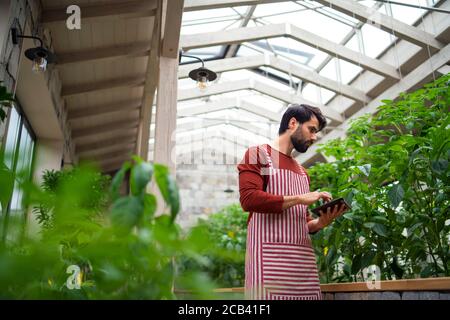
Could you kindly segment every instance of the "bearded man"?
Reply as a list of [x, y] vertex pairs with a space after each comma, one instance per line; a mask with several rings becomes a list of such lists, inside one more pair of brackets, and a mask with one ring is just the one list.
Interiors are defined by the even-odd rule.
[[238, 167], [240, 200], [243, 210], [250, 212], [247, 224], [247, 237], [245, 271], [246, 299], [322, 299], [315, 255], [309, 234], [315, 233], [328, 225], [346, 210], [345, 206], [337, 207], [321, 214], [319, 218], [313, 219], [308, 212], [308, 206], [322, 198], [326, 203], [332, 199], [331, 193], [318, 191], [310, 192], [310, 179], [305, 169], [291, 155], [294, 149], [303, 154], [317, 139], [317, 133], [326, 126], [326, 120], [319, 108], [307, 105], [289, 105], [281, 120], [278, 137], [272, 143], [249, 148]]

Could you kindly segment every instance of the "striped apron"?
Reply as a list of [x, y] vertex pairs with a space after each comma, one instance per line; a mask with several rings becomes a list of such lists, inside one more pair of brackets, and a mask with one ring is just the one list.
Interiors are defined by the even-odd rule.
[[[306, 300], [313, 300], [322, 299], [315, 255], [309, 235], [307, 223], [307, 205], [297, 205], [283, 211], [281, 214], [253, 213], [248, 225], [245, 270], [245, 285], [246, 299], [271, 300], [285, 299]], [[299, 174], [288, 170], [274, 168], [271, 160], [266, 150], [269, 177], [266, 192], [276, 195], [297, 195], [309, 192], [309, 183], [306, 173]]]

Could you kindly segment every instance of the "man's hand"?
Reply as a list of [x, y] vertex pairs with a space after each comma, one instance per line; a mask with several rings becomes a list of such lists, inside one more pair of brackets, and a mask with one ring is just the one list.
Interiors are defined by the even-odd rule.
[[343, 214], [347, 209], [344, 203], [340, 208], [336, 205], [331, 213], [331, 208], [328, 208], [326, 212], [321, 211], [321, 216], [308, 222], [308, 226], [310, 234], [311, 233], [315, 233], [327, 226], [335, 219]]
[[346, 211], [348, 210], [348, 209], [345, 204], [343, 204], [339, 207], [340, 206], [334, 206], [334, 208], [332, 212], [330, 207], [329, 207], [326, 212], [320, 211], [320, 216], [318, 219], [318, 227], [321, 229], [327, 226], [335, 219], [340, 216]]
[[327, 192], [323, 192], [315, 191], [316, 192], [311, 192], [304, 194], [300, 195], [300, 203], [304, 205], [308, 205], [308, 206], [314, 203], [320, 199], [324, 199], [325, 202], [329, 202], [332, 198], [331, 194]]

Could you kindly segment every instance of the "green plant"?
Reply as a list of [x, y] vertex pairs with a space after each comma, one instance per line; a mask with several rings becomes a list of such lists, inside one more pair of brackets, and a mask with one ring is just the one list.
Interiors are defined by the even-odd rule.
[[194, 266], [200, 267], [205, 272], [221, 287], [236, 287], [244, 285], [245, 254], [246, 242], [246, 231], [248, 214], [244, 212], [239, 204], [233, 204], [222, 209], [220, 212], [212, 214], [205, 220], [200, 220], [196, 227], [198, 232], [203, 231], [209, 245], [199, 248], [204, 259], [200, 265], [198, 263], [188, 259], [182, 260], [182, 268], [188, 269]]
[[[132, 161], [126, 162], [111, 181], [108, 197], [108, 210], [103, 210], [105, 204], [99, 195], [103, 190], [105, 179], [90, 167], [83, 167], [67, 172], [47, 172], [43, 189], [31, 184], [22, 186], [26, 193], [25, 202], [38, 207], [43, 206], [52, 218], [43, 218], [43, 236], [39, 241], [27, 239], [21, 244], [0, 247], [0, 298], [30, 299], [177, 299], [172, 289], [176, 279], [178, 288], [194, 290], [196, 297], [208, 297], [212, 287], [205, 274], [194, 270], [176, 271], [174, 261], [181, 256], [200, 259], [197, 252], [204, 240], [200, 234], [193, 233], [186, 237], [182, 237], [180, 227], [174, 222], [179, 208], [178, 189], [167, 168], [161, 165], [147, 163], [135, 156]], [[147, 192], [147, 186], [153, 177], [170, 212], [156, 217], [157, 203], [155, 195]], [[119, 191], [127, 173], [130, 177], [130, 193], [122, 196]], [[80, 288], [70, 289], [67, 285], [68, 279], [73, 284], [78, 284]], [[80, 270], [73, 278], [70, 273], [76, 269]]]
[[[96, 216], [104, 212], [110, 203], [108, 189], [111, 183], [111, 177], [94, 171], [86, 178], [83, 174], [84, 168], [75, 167], [71, 169], [62, 171], [48, 170], [44, 170], [42, 177], [41, 189], [45, 191], [48, 196], [53, 198], [62, 196], [58, 193], [64, 190], [64, 184], [77, 185], [84, 185], [89, 192], [84, 193], [84, 197], [80, 197], [77, 207], [87, 209], [91, 216]], [[42, 203], [33, 208], [33, 212], [41, 226], [45, 229], [51, 228], [53, 218], [52, 213], [53, 207], [47, 207], [45, 203]], [[82, 181], [83, 178], [87, 181]]]
[[450, 127], [449, 112], [450, 103], [449, 74], [412, 93], [402, 94], [397, 101], [385, 100], [373, 117], [367, 115], [352, 122], [346, 138], [331, 141], [321, 148], [324, 153], [335, 158], [334, 162], [317, 164], [309, 169], [312, 183], [311, 189], [326, 187], [335, 197], [344, 196], [354, 209], [313, 237], [323, 282], [363, 280], [362, 269], [374, 263], [381, 268], [383, 279], [443, 276], [450, 276], [449, 242], [450, 238], [449, 192]]

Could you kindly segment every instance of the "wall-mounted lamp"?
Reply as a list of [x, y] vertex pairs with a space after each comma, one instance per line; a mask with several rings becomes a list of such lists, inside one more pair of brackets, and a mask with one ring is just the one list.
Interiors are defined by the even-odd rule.
[[202, 63], [202, 67], [190, 71], [188, 76], [193, 80], [197, 82], [198, 87], [202, 90], [205, 89], [210, 81], [214, 81], [217, 77], [216, 73], [204, 67], [204, 61], [200, 58], [194, 56], [183, 54], [185, 53], [180, 52], [180, 59], [181, 61], [181, 56], [193, 58], [198, 60]]
[[28, 49], [25, 51], [25, 55], [28, 59], [32, 61], [32, 70], [37, 73], [45, 72], [48, 63], [52, 63], [56, 62], [56, 56], [51, 52], [43, 47], [43, 41], [39, 37], [31, 36], [27, 36], [18, 34], [17, 28], [11, 28], [11, 35], [13, 44], [16, 45], [18, 44], [18, 38], [28, 38], [37, 40], [40, 42], [40, 46], [38, 47]]

